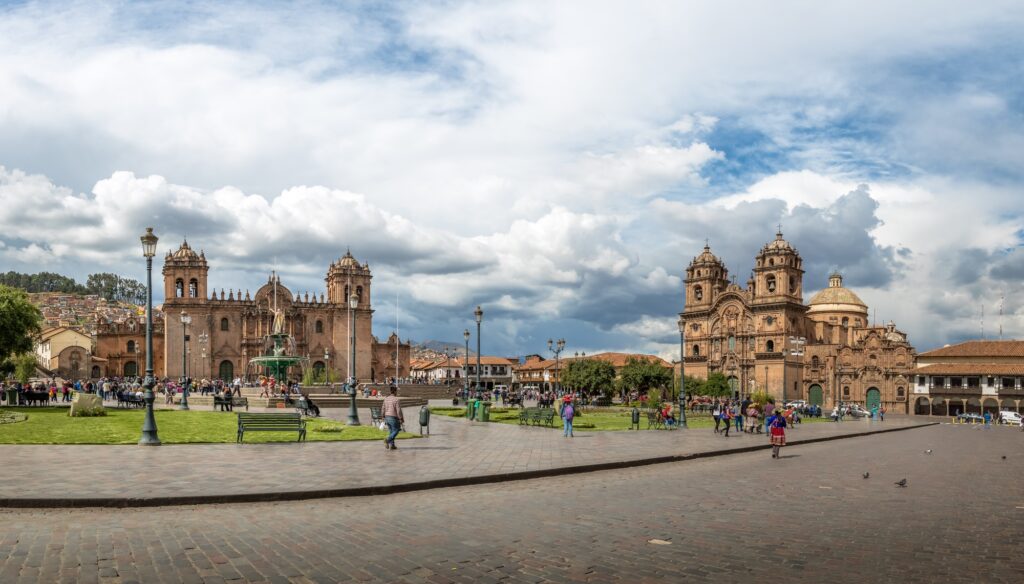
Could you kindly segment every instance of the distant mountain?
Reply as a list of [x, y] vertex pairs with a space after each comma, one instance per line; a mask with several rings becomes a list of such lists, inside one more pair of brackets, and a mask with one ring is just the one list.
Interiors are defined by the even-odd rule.
[[[426, 341], [412, 343], [412, 354], [413, 358], [433, 358], [439, 356], [447, 349], [450, 354], [454, 353], [457, 357], [465, 355], [465, 342], [458, 342], [431, 340], [424, 340]], [[475, 352], [471, 345], [469, 353], [470, 356], [475, 356]]]

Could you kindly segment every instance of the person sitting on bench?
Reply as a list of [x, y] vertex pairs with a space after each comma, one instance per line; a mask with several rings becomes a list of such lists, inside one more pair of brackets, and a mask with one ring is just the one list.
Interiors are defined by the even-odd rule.
[[306, 402], [307, 408], [311, 415], [315, 417], [320, 417], [320, 410], [318, 406], [312, 401], [308, 393], [301, 393]]
[[232, 402], [233, 393], [230, 387], [226, 387], [220, 404], [221, 408], [220, 412], [221, 411], [233, 411]]

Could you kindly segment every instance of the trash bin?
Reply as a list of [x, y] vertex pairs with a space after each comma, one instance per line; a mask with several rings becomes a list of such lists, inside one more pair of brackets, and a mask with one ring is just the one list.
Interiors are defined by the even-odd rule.
[[634, 429], [639, 430], [640, 420], [640, 412], [638, 408], [634, 407], [631, 413], [631, 429], [636, 428]]
[[423, 431], [425, 427], [428, 432], [425, 433], [429, 435], [430, 410], [425, 405], [420, 408], [419, 416], [420, 434], [423, 435], [424, 433]]
[[477, 420], [483, 422], [489, 422], [489, 418], [491, 403], [489, 402], [478, 402]]
[[469, 399], [471, 400], [467, 400], [466, 416], [468, 420], [473, 420], [474, 418], [477, 400]]
[[9, 388], [5, 391], [6, 395], [6, 401], [8, 406], [16, 406], [18, 399], [18, 393], [16, 389], [13, 388]]

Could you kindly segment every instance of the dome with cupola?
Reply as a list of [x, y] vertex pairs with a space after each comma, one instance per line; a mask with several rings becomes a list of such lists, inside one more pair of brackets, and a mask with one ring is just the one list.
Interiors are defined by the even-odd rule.
[[853, 316], [863, 318], [865, 323], [868, 315], [868, 307], [854, 292], [843, 286], [842, 275], [834, 271], [829, 278], [829, 286], [816, 294], [808, 303], [809, 308], [808, 315], [816, 320], [822, 320], [821, 317], [836, 316], [839, 322], [845, 316]]

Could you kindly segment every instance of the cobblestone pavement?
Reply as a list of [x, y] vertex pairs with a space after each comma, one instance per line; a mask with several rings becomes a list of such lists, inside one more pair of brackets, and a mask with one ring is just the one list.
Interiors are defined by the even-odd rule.
[[[493, 423], [476, 423], [434, 415], [430, 437], [399, 441], [399, 450], [386, 453], [381, 442], [358, 442], [136, 446], [74, 446], [0, 445], [0, 502], [8, 505], [33, 498], [60, 498], [62, 502], [93, 498], [144, 499], [188, 496], [214, 500], [233, 495], [275, 494], [286, 498], [288, 492], [331, 491], [464, 479], [468, 477], [501, 477], [510, 474], [667, 456], [682, 456], [746, 447], [768, 447], [764, 435], [733, 435], [726, 439], [705, 428], [682, 431], [598, 432], [577, 432], [575, 438], [565, 439], [560, 430]], [[893, 417], [880, 424], [866, 421], [804, 424], [790, 432], [789, 440], [810, 439], [903, 427], [925, 423], [929, 420]], [[417, 431], [415, 411], [405, 413], [409, 430]]]
[[[553, 478], [372, 497], [293, 502], [140, 509], [0, 510], [0, 582], [337, 582], [650, 582], [661, 581], [774, 582], [1022, 582], [1024, 563], [1019, 547], [1024, 538], [1024, 433], [944, 425], [909, 431], [785, 448], [779, 461], [763, 452]], [[906, 489], [893, 484], [906, 477]]]

